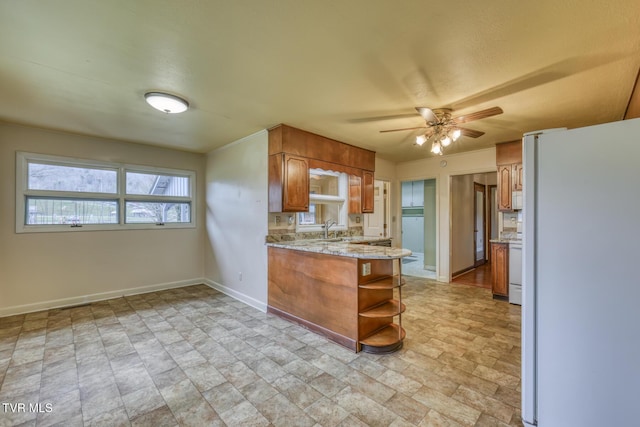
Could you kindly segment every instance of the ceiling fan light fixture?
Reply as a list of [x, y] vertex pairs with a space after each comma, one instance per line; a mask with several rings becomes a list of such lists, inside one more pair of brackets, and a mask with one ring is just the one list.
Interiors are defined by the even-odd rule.
[[447, 135], [446, 135], [441, 139], [440, 143], [441, 142], [442, 147], [446, 147], [450, 145], [452, 141], [452, 138]]
[[440, 142], [438, 141], [434, 141], [432, 145], [431, 152], [438, 155], [442, 155], [442, 147]]
[[456, 129], [453, 130], [451, 137], [453, 141], [456, 141], [461, 135], [461, 130], [456, 128]]
[[416, 137], [416, 144], [420, 146], [421, 146], [425, 143], [427, 139], [425, 135], [420, 135]]
[[183, 98], [163, 92], [147, 92], [144, 96], [147, 103], [154, 108], [162, 112], [172, 114], [181, 113], [185, 111], [189, 108], [189, 103]]

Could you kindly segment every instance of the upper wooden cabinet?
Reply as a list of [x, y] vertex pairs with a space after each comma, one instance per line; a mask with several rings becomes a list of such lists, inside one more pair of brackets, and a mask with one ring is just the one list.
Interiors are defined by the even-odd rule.
[[374, 176], [373, 172], [367, 171], [362, 171], [362, 175], [349, 175], [349, 214], [372, 213], [374, 212]]
[[513, 179], [512, 185], [513, 191], [522, 191], [523, 187], [522, 183], [523, 183], [523, 163], [512, 164], [512, 181]]
[[523, 175], [522, 158], [522, 140], [496, 144], [496, 160], [498, 176], [498, 210], [505, 212], [513, 211], [512, 198], [513, 192], [522, 190]]
[[512, 165], [499, 165], [497, 173], [498, 177], [497, 193], [498, 195], [498, 211], [512, 211]]
[[306, 212], [309, 208], [309, 167], [308, 160], [302, 157], [294, 156], [284, 153], [269, 155], [269, 212]]
[[362, 179], [362, 208], [361, 213], [374, 213], [374, 173], [371, 171], [363, 170]]
[[375, 152], [353, 146], [285, 125], [279, 125], [269, 130], [269, 212], [306, 212], [309, 208], [309, 169], [323, 169], [349, 174], [349, 213], [373, 213]]
[[276, 154], [282, 152], [310, 159], [314, 159], [345, 167], [371, 171], [375, 171], [375, 152], [350, 145], [306, 131], [282, 124], [269, 129], [269, 155]]

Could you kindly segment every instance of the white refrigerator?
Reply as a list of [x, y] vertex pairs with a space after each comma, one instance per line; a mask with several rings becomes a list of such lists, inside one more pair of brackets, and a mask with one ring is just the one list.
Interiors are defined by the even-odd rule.
[[526, 134], [523, 139], [524, 185], [523, 224], [522, 387], [522, 412], [525, 426], [564, 427], [640, 426], [640, 227], [640, 118], [570, 130], [555, 130]]

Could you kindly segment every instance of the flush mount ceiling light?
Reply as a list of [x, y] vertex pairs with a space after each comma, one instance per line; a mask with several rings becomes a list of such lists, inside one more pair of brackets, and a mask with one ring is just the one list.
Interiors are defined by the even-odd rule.
[[147, 103], [156, 109], [165, 113], [169, 113], [171, 114], [184, 112], [188, 109], [189, 103], [185, 100], [177, 96], [161, 92], [147, 92], [144, 96]]

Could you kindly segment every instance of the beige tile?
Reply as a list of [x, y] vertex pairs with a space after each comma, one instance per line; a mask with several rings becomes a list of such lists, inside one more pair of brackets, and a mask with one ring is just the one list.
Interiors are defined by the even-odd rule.
[[372, 426], [381, 426], [391, 424], [397, 417], [397, 415], [380, 404], [359, 392], [355, 391], [348, 386], [340, 392], [332, 399], [344, 409], [363, 422], [367, 425]]
[[475, 408], [486, 414], [490, 415], [499, 420], [505, 422], [509, 422], [513, 416], [514, 408], [494, 398], [472, 390], [463, 386], [461, 386], [454, 394], [452, 398], [457, 400], [467, 405]]
[[[408, 309], [402, 321], [409, 334], [402, 350], [389, 355], [355, 354], [299, 326], [247, 306], [204, 285], [169, 290], [109, 300], [66, 310], [51, 310], [0, 320], [0, 399], [58, 399], [65, 425], [264, 425], [299, 424], [341, 426], [470, 425], [475, 415], [478, 425], [520, 425], [520, 378], [519, 308], [493, 299], [488, 291], [461, 285], [447, 285], [409, 278], [403, 294]], [[13, 421], [35, 426], [37, 416], [21, 414]], [[57, 418], [41, 416], [40, 424], [56, 425]]]
[[465, 426], [473, 426], [479, 417], [481, 413], [480, 411], [425, 386], [413, 395], [414, 399], [426, 406], [431, 408]]
[[331, 401], [324, 396], [305, 409], [305, 412], [319, 424], [324, 427], [333, 427], [337, 426], [345, 420], [350, 414], [340, 406]]
[[502, 386], [510, 388], [514, 388], [518, 386], [520, 380], [518, 377], [504, 373], [495, 369], [480, 365], [474, 370], [473, 374], [477, 376]]
[[272, 425], [281, 426], [292, 426], [309, 427], [314, 426], [315, 422], [311, 417], [304, 413], [301, 408], [281, 394], [277, 394], [268, 400], [255, 405], [255, 406], [266, 419], [270, 421]]

